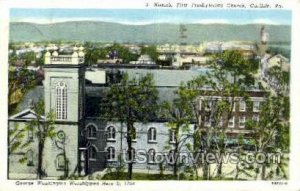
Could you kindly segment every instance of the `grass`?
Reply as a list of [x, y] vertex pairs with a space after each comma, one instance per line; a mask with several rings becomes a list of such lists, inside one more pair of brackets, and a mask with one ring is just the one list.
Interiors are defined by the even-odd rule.
[[[177, 177], [174, 176], [170, 174], [155, 174], [137, 173], [133, 173], [132, 176], [132, 180], [177, 180]], [[107, 174], [102, 177], [102, 180], [126, 180], [127, 178], [127, 173], [125, 172], [112, 172]], [[187, 180], [186, 178], [185, 180]]]
[[[194, 180], [196, 181], [196, 179], [194, 179], [194, 177], [182, 174], [178, 177], [171, 174], [155, 174], [137, 173], [133, 173], [132, 178], [132, 180]], [[127, 180], [127, 173], [125, 172], [111, 172], [109, 173], [108, 173], [101, 178], [101, 180]], [[233, 180], [232, 178], [228, 178], [222, 177], [224, 178], [212, 178], [211, 181], [219, 181], [217, 180], [228, 181]], [[203, 180], [202, 176], [197, 179], [199, 180]]]

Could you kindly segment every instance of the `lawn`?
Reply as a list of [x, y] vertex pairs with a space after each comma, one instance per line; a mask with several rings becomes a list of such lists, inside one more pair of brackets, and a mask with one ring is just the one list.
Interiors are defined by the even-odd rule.
[[[133, 173], [132, 178], [132, 180], [177, 180], [177, 177], [174, 176], [170, 174], [155, 174], [137, 173]], [[126, 180], [127, 178], [127, 173], [125, 172], [112, 172], [105, 174], [102, 178], [102, 180]], [[181, 178], [183, 178], [182, 176]], [[187, 180], [186, 178], [185, 180]]]
[[[194, 177], [182, 174], [178, 177], [171, 174], [155, 174], [137, 173], [133, 173], [132, 178], [132, 180], [195, 180]], [[126, 180], [127, 178], [127, 173], [125, 172], [111, 172], [106, 174], [100, 179], [103, 180]], [[221, 178], [223, 179], [216, 178], [212, 178], [212, 180], [234, 180], [231, 178]], [[200, 176], [198, 180], [204, 180]]]

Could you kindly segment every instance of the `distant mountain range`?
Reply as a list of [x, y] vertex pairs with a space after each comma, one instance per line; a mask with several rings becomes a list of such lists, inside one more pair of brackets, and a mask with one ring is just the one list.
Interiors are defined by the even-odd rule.
[[[69, 22], [66, 22], [50, 24], [41, 24], [21, 22], [10, 22], [10, 41], [14, 42], [43, 41], [51, 41], [55, 40], [70, 41], [89, 41], [109, 43], [113, 42], [124, 43], [178, 43], [184, 41], [180, 37], [179, 25], [175, 24], [165, 24], [133, 25], [127, 25], [114, 23], [91, 21], [73, 21]], [[229, 41], [233, 40], [250, 41], [259, 41], [260, 29], [262, 25], [256, 24], [241, 25], [223, 24], [186, 24], [185, 26], [187, 30], [185, 33], [187, 37], [184, 40], [187, 43], [197, 43], [205, 41]], [[285, 25], [265, 25], [265, 29], [269, 34], [269, 38], [270, 42], [291, 42], [291, 26]]]

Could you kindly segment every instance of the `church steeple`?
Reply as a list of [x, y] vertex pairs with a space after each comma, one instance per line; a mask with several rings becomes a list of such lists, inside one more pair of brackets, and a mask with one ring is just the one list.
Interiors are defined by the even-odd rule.
[[258, 50], [259, 56], [263, 57], [264, 56], [266, 52], [269, 39], [269, 33], [266, 32], [265, 27], [266, 26], [262, 26], [260, 32], [260, 41], [258, 45]]
[[[64, 147], [53, 147], [53, 143], [46, 143], [47, 152], [43, 154], [45, 155], [48, 176], [60, 176], [68, 172], [63, 172], [62, 169], [68, 169], [69, 172], [73, 172], [77, 169], [79, 162], [79, 141], [80, 133], [84, 124], [84, 111], [85, 89], [85, 76], [84, 55], [82, 46], [81, 48], [74, 47], [72, 55], [63, 54], [59, 54], [59, 51], [55, 50], [54, 52], [46, 51], [44, 70], [45, 74], [44, 87], [45, 113], [51, 112], [55, 112], [55, 131], [59, 134], [57, 138], [64, 136]], [[60, 162], [58, 166], [58, 161], [62, 161], [62, 160], [66, 162]]]
[[44, 83], [45, 87], [45, 106], [46, 112], [49, 112], [50, 110], [55, 111], [57, 120], [71, 121], [76, 122], [80, 120], [83, 116], [84, 107], [83, 103], [84, 95], [84, 87], [85, 71], [83, 63], [84, 63], [84, 55], [82, 46], [80, 48], [74, 47], [72, 55], [59, 55], [57, 50], [52, 53], [52, 54], [48, 51], [45, 56], [45, 79]]

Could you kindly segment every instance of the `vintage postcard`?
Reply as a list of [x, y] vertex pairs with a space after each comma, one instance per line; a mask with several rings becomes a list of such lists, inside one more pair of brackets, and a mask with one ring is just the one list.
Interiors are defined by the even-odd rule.
[[300, 2], [262, 1], [134, 1], [130, 2], [118, 1], [103, 2], [99, 1], [63, 1], [16, 1], [1, 1], [1, 60], [1, 99], [2, 142], [3, 163], [1, 180], [8, 189], [29, 190], [41, 189], [84, 190], [141, 190], [186, 189], [197, 190], [203, 188], [214, 190], [300, 190], [299, 149], [297, 134], [299, 108], [297, 96], [299, 89], [297, 71], [299, 44], [297, 34], [299, 27], [296, 23]]

